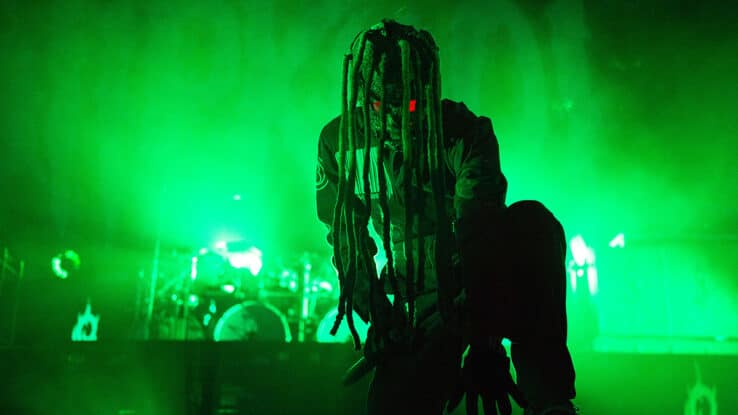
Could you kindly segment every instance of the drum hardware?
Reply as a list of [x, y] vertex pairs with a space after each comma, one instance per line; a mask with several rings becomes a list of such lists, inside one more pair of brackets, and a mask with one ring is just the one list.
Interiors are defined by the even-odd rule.
[[316, 268], [315, 264], [321, 264], [320, 258], [314, 254], [305, 251], [297, 261], [297, 266], [285, 268], [277, 274], [276, 284], [269, 285], [280, 287], [277, 291], [266, 289], [260, 293], [260, 298], [267, 303], [276, 303], [282, 305], [286, 312], [286, 317], [295, 325], [296, 342], [304, 342], [313, 339], [319, 320], [318, 304], [329, 302], [333, 308], [337, 303], [337, 292], [334, 292], [334, 286], [326, 276], [333, 273], [332, 267], [320, 266]]
[[0, 332], [0, 346], [11, 346], [15, 344], [15, 340], [20, 288], [25, 274], [25, 262], [22, 260], [11, 255], [8, 248], [3, 248], [3, 254], [0, 260], [0, 300], [2, 300], [2, 306], [10, 308], [10, 309], [0, 307], [0, 315], [4, 318], [9, 317], [8, 328], [7, 332]]
[[312, 291], [310, 285], [312, 264], [307, 260], [303, 260], [303, 269], [302, 278], [300, 279], [301, 283], [299, 287], [302, 295], [301, 298], [300, 318], [298, 322], [298, 342], [305, 342], [305, 327], [310, 314], [310, 308], [312, 297]]
[[[283, 341], [326, 341], [320, 333], [322, 321], [335, 317], [335, 308], [338, 302], [337, 277], [329, 261], [309, 253], [303, 253], [298, 260], [263, 268], [257, 277], [247, 268], [235, 268], [226, 257], [217, 252], [202, 249], [185, 261], [180, 261], [180, 272], [158, 272], [158, 287], [156, 305], [153, 315], [152, 337], [167, 340], [239, 341], [252, 340]], [[343, 341], [344, 337], [340, 336], [332, 341]]]

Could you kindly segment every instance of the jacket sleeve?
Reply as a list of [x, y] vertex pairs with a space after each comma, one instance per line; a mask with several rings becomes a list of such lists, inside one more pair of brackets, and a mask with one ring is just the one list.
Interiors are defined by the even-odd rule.
[[[462, 129], [462, 137], [451, 146], [448, 155], [448, 162], [455, 177], [454, 194], [454, 206], [457, 222], [463, 225], [471, 221], [484, 220], [490, 213], [504, 208], [507, 188], [507, 181], [501, 170], [499, 154], [499, 146], [490, 119], [486, 117], [474, 117], [465, 120], [468, 127]], [[474, 232], [474, 229], [464, 229], [464, 231]]]
[[472, 329], [478, 332], [487, 332], [490, 318], [494, 319], [495, 311], [490, 308], [497, 307], [492, 302], [494, 292], [500, 292], [495, 285], [501, 281], [494, 273], [495, 266], [502, 241], [501, 237], [501, 221], [504, 213], [507, 182], [501, 170], [498, 143], [489, 118], [475, 116], [469, 112], [459, 127], [458, 133], [460, 138], [451, 145], [448, 154], [448, 162], [455, 178], [454, 190], [455, 232], [462, 268], [462, 281], [465, 291], [467, 311]]
[[335, 151], [337, 128], [335, 120], [324, 127], [320, 135], [318, 144], [316, 178], [316, 194], [317, 212], [319, 220], [329, 227], [328, 238], [328, 242], [332, 245], [330, 228], [333, 220], [333, 213], [336, 201], [338, 180], [338, 169]]
[[[338, 181], [338, 166], [336, 152], [337, 135], [338, 131], [337, 120], [334, 120], [323, 129], [319, 138], [317, 164], [316, 191], [317, 212], [319, 220], [325, 224], [327, 229], [327, 242], [332, 246], [334, 245], [332, 224], [336, 204]], [[369, 278], [377, 278], [366, 274], [365, 269], [357, 269], [356, 281], [353, 296], [354, 309], [364, 322], [369, 322]], [[369, 249], [372, 257], [369, 261], [373, 261], [373, 257], [377, 252], [376, 244], [369, 234], [368, 229], [365, 227], [357, 232], [359, 238], [363, 238]], [[364, 205], [353, 193], [351, 201], [356, 212], [366, 220], [367, 210]], [[348, 242], [345, 235], [341, 235], [342, 258], [346, 258], [348, 254]], [[333, 263], [335, 267], [335, 257]]]

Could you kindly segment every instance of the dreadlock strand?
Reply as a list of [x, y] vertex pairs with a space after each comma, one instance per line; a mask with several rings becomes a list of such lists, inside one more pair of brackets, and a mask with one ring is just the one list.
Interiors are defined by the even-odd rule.
[[[341, 285], [337, 315], [330, 333], [334, 336], [348, 309], [349, 317], [352, 318], [353, 290], [352, 274], [353, 262], [350, 254], [355, 247], [351, 240], [351, 198], [346, 194], [353, 194], [352, 171], [355, 175], [352, 140], [353, 122], [353, 109], [356, 105], [356, 87], [355, 76], [356, 68], [360, 65], [366, 41], [366, 32], [359, 37], [360, 49], [355, 65], [351, 65], [354, 56], [349, 55], [344, 63], [343, 107], [342, 112], [339, 145], [339, 185], [334, 222], [340, 225], [334, 228], [334, 250]], [[340, 241], [344, 232], [348, 234], [348, 269], [343, 262], [343, 258]], [[347, 181], [346, 164], [348, 160], [348, 177]], [[347, 90], [351, 87], [350, 96]], [[349, 326], [352, 326], [352, 321], [349, 321]], [[346, 145], [350, 148], [346, 151]]]
[[[372, 65], [369, 71], [365, 71], [364, 76], [366, 83], [364, 87], [364, 104], [362, 108], [363, 117], [365, 157], [364, 162], [364, 202], [367, 207], [367, 218], [371, 217], [372, 211], [369, 176], [371, 164], [371, 150], [372, 136], [370, 126], [370, 106], [368, 102], [367, 91], [371, 91], [372, 81], [371, 75], [376, 65], [376, 55], [372, 53], [371, 58]], [[369, 279], [369, 288], [370, 292], [369, 303], [369, 311], [370, 321], [375, 321], [377, 307], [375, 300], [378, 294], [378, 282], [376, 276], [377, 272], [372, 253], [369, 249], [368, 244], [364, 242], [365, 238], [359, 239], [362, 244], [362, 261], [366, 274]], [[362, 225], [362, 229], [366, 228], [368, 225]], [[378, 165], [381, 169], [381, 162], [378, 162]]]
[[444, 149], [443, 142], [442, 109], [440, 96], [440, 75], [439, 62], [436, 56], [431, 69], [431, 99], [430, 103], [433, 107], [433, 123], [434, 133], [432, 137], [434, 154], [433, 159], [434, 193], [437, 221], [437, 241], [435, 257], [437, 266], [438, 282], [438, 296], [439, 310], [446, 321], [452, 318], [452, 294], [449, 290], [451, 286], [451, 275], [453, 271], [450, 265], [450, 255], [451, 241], [450, 224], [448, 218], [445, 214], [446, 209], [445, 202], [445, 176], [441, 170], [440, 152]]
[[[380, 204], [382, 215], [382, 240], [383, 246], [387, 260], [387, 273], [394, 296], [400, 293], [395, 272], [394, 259], [394, 255], [391, 244], [391, 227], [389, 205], [387, 190], [387, 180], [384, 168], [385, 164], [385, 153], [384, 149], [387, 138], [386, 106], [381, 105], [379, 115], [381, 124], [381, 128], [379, 140], [379, 172], [380, 200]], [[385, 76], [386, 62], [382, 62], [380, 71], [381, 77], [380, 83], [384, 84], [385, 80]], [[384, 95], [380, 99], [384, 100]], [[394, 167], [390, 165], [390, 170]]]
[[349, 263], [347, 286], [348, 294], [346, 298], [346, 314], [347, 324], [353, 340], [355, 350], [360, 350], [361, 344], [360, 338], [355, 326], [353, 308], [353, 292], [355, 287], [357, 266], [356, 265], [356, 249], [357, 241], [355, 235], [355, 228], [356, 212], [352, 211], [350, 214], [351, 218], [348, 232], [351, 250], [354, 254]]
[[346, 213], [347, 221], [347, 237], [349, 245], [346, 305], [347, 322], [354, 341], [355, 349], [359, 350], [361, 345], [360, 339], [353, 320], [353, 293], [356, 281], [357, 263], [357, 258], [359, 254], [357, 250], [357, 229], [356, 222], [357, 212], [352, 203], [355, 197], [356, 177], [356, 160], [357, 156], [356, 135], [357, 131], [354, 113], [358, 96], [359, 81], [358, 76], [364, 57], [364, 52], [366, 45], [366, 36], [363, 36], [358, 59], [351, 73], [351, 101], [348, 122], [348, 141], [349, 149], [348, 153], [349, 167], [348, 188], [352, 190], [345, 193], [345, 206], [349, 209]]
[[[425, 210], [425, 199], [422, 195], [422, 189], [425, 182], [425, 169], [426, 163], [423, 162], [424, 158], [425, 141], [423, 124], [421, 118], [422, 111], [415, 111], [415, 122], [417, 133], [417, 144], [415, 147], [418, 154], [417, 156], [418, 162], [416, 166], [418, 170], [418, 184], [421, 195], [416, 202], [418, 203], [418, 210], [421, 211]], [[418, 267], [416, 279], [418, 292], [424, 291], [425, 287], [425, 264], [426, 260], [425, 249], [425, 237], [421, 235], [418, 239]], [[420, 51], [415, 53], [413, 63], [413, 71], [416, 84], [416, 100], [417, 108], [424, 108], [425, 102], [422, 96], [422, 80]]]
[[[428, 110], [429, 138], [428, 148], [429, 154], [428, 160], [431, 186], [434, 199], [434, 207], [438, 210], [438, 194], [441, 190], [438, 178], [439, 174], [438, 169], [438, 148], [437, 137], [438, 139], [436, 106], [434, 104], [435, 94], [433, 80], [433, 71], [430, 67], [429, 79], [431, 82], [429, 86], [426, 90]], [[438, 296], [439, 308], [441, 315], [445, 317], [445, 309], [442, 305], [441, 297], [442, 285], [442, 270], [438, 261], [438, 253], [441, 247], [440, 241], [436, 240], [436, 271], [438, 283], [437, 296]], [[440, 221], [436, 223], [439, 230], [441, 225]]]
[[404, 226], [405, 240], [404, 248], [406, 264], [405, 280], [406, 286], [406, 297], [408, 304], [409, 323], [413, 324], [415, 308], [414, 293], [414, 276], [415, 272], [414, 247], [417, 236], [413, 229], [417, 216], [415, 187], [413, 185], [413, 179], [415, 179], [417, 158], [415, 153], [410, 130], [409, 103], [410, 98], [409, 47], [407, 40], [398, 41], [401, 54], [401, 68], [403, 87], [401, 114], [401, 134], [403, 153], [407, 170], [404, 180], [405, 206], [405, 222]]
[[[352, 212], [352, 221], [350, 229], [353, 234], [353, 243], [356, 248], [351, 251], [356, 253], [354, 259], [353, 275], [349, 287], [352, 293], [356, 282], [357, 272], [361, 267], [365, 273], [366, 277], [370, 278], [370, 296], [369, 300], [370, 310], [372, 316], [374, 308], [371, 284], [373, 279], [368, 261], [371, 256], [368, 245], [365, 239], [365, 234], [368, 224], [368, 218], [371, 212], [371, 188], [369, 180], [369, 171], [371, 158], [370, 153], [370, 137], [365, 133], [367, 132], [366, 123], [368, 119], [367, 106], [363, 105], [362, 110], [364, 129], [364, 148], [362, 172], [364, 199], [364, 203], [368, 211], [365, 215], [361, 215], [361, 221], [357, 223], [358, 214], [355, 208]], [[353, 314], [348, 314], [347, 320], [355, 346], [358, 350], [361, 343], [353, 321]], [[357, 131], [353, 132], [351, 143], [352, 148], [353, 146], [355, 161], [357, 157], [356, 153], [358, 149], [356, 145], [357, 137]], [[362, 89], [367, 92], [366, 76], [362, 78]], [[348, 302], [353, 306], [353, 298], [348, 296]], [[356, 123], [351, 124], [355, 127]], [[356, 169], [354, 166], [354, 173]]]
[[337, 316], [330, 334], [335, 335], [345, 312], [345, 270], [341, 253], [342, 246], [341, 241], [342, 229], [344, 225], [343, 204], [344, 200], [343, 195], [346, 187], [345, 178], [345, 159], [344, 155], [347, 130], [348, 125], [346, 121], [346, 115], [349, 111], [349, 105], [347, 93], [348, 85], [348, 74], [350, 65], [352, 58], [352, 54], [347, 54], [344, 59], [343, 65], [342, 82], [342, 115], [340, 119], [338, 147], [338, 182], [337, 195], [334, 209], [332, 225], [332, 236], [334, 252], [333, 256], [339, 279], [340, 291]]

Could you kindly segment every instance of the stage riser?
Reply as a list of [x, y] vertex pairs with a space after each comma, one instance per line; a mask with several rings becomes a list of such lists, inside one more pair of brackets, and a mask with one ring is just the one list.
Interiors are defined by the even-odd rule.
[[[157, 415], [206, 413], [202, 408], [212, 408], [211, 413], [256, 414], [362, 414], [369, 378], [350, 388], [340, 386], [341, 375], [358, 355], [347, 345], [315, 344], [291, 344], [143, 342], [112, 344], [101, 343], [65, 344], [43, 347], [7, 349], [1, 351], [0, 366], [6, 380], [0, 389], [0, 414], [71, 414]], [[577, 370], [578, 403], [587, 414], [618, 415], [625, 413], [654, 414], [712, 415], [706, 394], [690, 406], [694, 411], [685, 413], [685, 406], [698, 381], [715, 395], [718, 411], [713, 414], [738, 414], [738, 397], [735, 393], [738, 376], [738, 356], [698, 356], [580, 353], [575, 350], [573, 354]]]

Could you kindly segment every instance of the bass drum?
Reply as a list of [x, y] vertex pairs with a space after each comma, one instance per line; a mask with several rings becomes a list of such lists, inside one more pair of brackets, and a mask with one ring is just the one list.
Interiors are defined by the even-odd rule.
[[254, 341], [277, 342], [291, 342], [292, 338], [289, 326], [285, 317], [278, 309], [270, 305], [252, 301], [248, 301], [235, 305], [225, 311], [213, 328], [213, 341]]
[[[353, 341], [345, 315], [337, 331], [335, 336], [331, 336], [330, 332], [338, 313], [337, 309], [333, 308], [322, 318], [317, 328], [316, 333], [315, 341], [321, 343], [349, 343]], [[353, 312], [353, 319], [355, 327], [362, 343], [365, 343], [369, 325], [362, 320], [356, 312]]]

